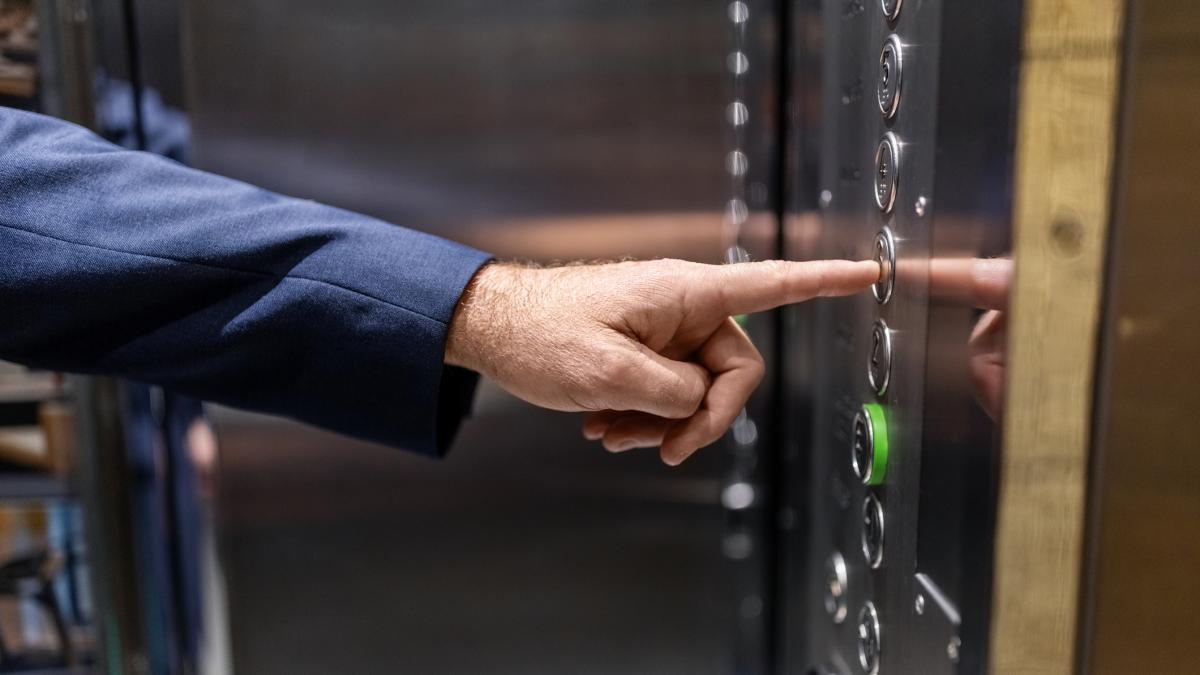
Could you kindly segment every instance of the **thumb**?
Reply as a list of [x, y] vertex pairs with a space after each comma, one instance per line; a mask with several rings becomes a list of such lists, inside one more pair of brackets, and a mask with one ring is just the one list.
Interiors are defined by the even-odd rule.
[[721, 300], [723, 313], [732, 315], [758, 312], [819, 297], [850, 295], [863, 290], [878, 280], [880, 275], [880, 265], [873, 261], [830, 260], [798, 262], [776, 260], [728, 265], [716, 267], [706, 281]]
[[609, 376], [608, 395], [603, 397], [605, 407], [615, 410], [635, 410], [670, 419], [681, 419], [689, 417], [698, 409], [710, 385], [710, 377], [707, 370], [695, 363], [673, 360], [659, 354], [642, 344], [630, 342], [636, 351], [630, 353], [625, 365]]

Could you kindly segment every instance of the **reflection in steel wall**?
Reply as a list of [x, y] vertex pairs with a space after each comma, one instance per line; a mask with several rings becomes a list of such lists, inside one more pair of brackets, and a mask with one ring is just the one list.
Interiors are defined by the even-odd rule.
[[1015, 78], [1020, 32], [1020, 3], [797, 0], [795, 30], [820, 33], [797, 51], [790, 85], [798, 115], [790, 121], [798, 147], [790, 171], [785, 246], [791, 258], [877, 257], [884, 274], [874, 293], [793, 307], [784, 311], [783, 409], [802, 411], [785, 433], [779, 472], [780, 502], [801, 522], [781, 542], [781, 674], [867, 673], [971, 674], [986, 672], [991, 595], [991, 543], [999, 430], [972, 376], [971, 337], [983, 310], [966, 301], [963, 283], [941, 270], [1009, 253]]
[[[729, 40], [724, 9], [680, 1], [628, 3], [576, 2], [381, 2], [372, 0], [338, 3], [260, 0], [230, 5], [195, 4], [190, 13], [190, 83], [199, 162], [206, 167], [290, 192], [356, 208], [395, 222], [451, 234], [481, 244], [504, 244], [502, 253], [560, 255], [568, 253], [623, 253], [634, 247], [646, 252], [718, 256], [716, 216], [725, 187], [720, 161], [723, 139], [724, 51]], [[687, 217], [652, 221], [649, 228], [623, 227], [609, 218], [578, 244], [579, 227], [572, 227], [571, 243], [553, 234], [552, 217], [678, 214]], [[559, 242], [538, 242], [543, 231]]]
[[[438, 233], [506, 255], [540, 259], [656, 255], [719, 261], [724, 245], [721, 209], [730, 192], [723, 165], [727, 137], [729, 19], [724, 4], [668, 0], [645, 2], [427, 2], [258, 0], [240, 3], [192, 2], [185, 17], [186, 81], [195, 134], [195, 162], [203, 168]], [[718, 501], [725, 448], [715, 447], [678, 470], [666, 470], [652, 453], [612, 456], [579, 440], [577, 418], [536, 411], [486, 386], [455, 451], [439, 463], [353, 442], [288, 423], [224, 411], [218, 416], [223, 453], [221, 504], [236, 671], [258, 675], [345, 672], [532, 673], [729, 673], [735, 658], [732, 574], [720, 551], [725, 518]]]

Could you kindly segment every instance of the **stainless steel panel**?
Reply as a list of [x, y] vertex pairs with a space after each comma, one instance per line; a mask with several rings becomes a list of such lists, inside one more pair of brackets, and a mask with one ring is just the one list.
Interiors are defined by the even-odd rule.
[[[774, 15], [761, 3], [745, 3], [749, 77], [730, 87], [731, 20], [727, 5], [668, 0], [645, 2], [424, 2], [255, 0], [241, 3], [190, 3], [185, 17], [186, 79], [197, 163], [203, 168], [432, 231], [509, 256], [539, 259], [660, 255], [717, 261], [735, 239], [760, 258], [775, 252], [772, 192]], [[761, 581], [768, 543], [754, 536], [765, 499], [745, 511], [724, 511], [719, 503], [720, 487], [745, 473], [730, 472], [729, 451], [757, 468], [755, 420], [766, 435], [770, 425], [758, 412], [746, 420], [740, 445], [714, 447], [675, 471], [664, 469], [652, 452], [612, 456], [579, 440], [577, 418], [532, 410], [486, 385], [454, 451], [439, 463], [273, 420], [221, 410], [218, 418], [223, 454], [221, 499], [236, 671], [258, 675], [343, 672], [532, 673], [689, 672], [761, 672], [768, 594]], [[745, 193], [732, 193], [726, 168], [731, 134], [725, 112], [735, 96], [746, 106]], [[736, 196], [747, 205], [744, 231], [730, 230], [723, 209]]]
[[[870, 294], [791, 309], [786, 316], [783, 405], [795, 412], [783, 452], [786, 476], [781, 501], [804, 517], [785, 545], [782, 577], [786, 602], [780, 632], [784, 673], [864, 673], [862, 628], [857, 622], [832, 623], [823, 603], [827, 584], [823, 561], [837, 551], [847, 560], [846, 595], [852, 617], [870, 604], [878, 615], [880, 674], [982, 673], [990, 583], [991, 510], [998, 431], [970, 385], [968, 340], [980, 310], [961, 303], [965, 288], [948, 288], [930, 272], [944, 261], [1001, 255], [1007, 253], [1011, 186], [1013, 92], [1019, 28], [1016, 3], [926, 1], [901, 3], [832, 0], [793, 3], [795, 13], [808, 18], [792, 24], [801, 48], [791, 87], [797, 112], [790, 121], [797, 156], [790, 165], [786, 250], [795, 259], [838, 257], [868, 259], [877, 256], [877, 233], [886, 226], [894, 234], [894, 286], [885, 304]], [[853, 421], [863, 403], [881, 403], [886, 414], [888, 457], [883, 484], [867, 487], [852, 474], [851, 455]], [[893, 118], [881, 111], [877, 87], [883, 46], [898, 37], [903, 51], [903, 92]], [[891, 344], [888, 385], [873, 388], [869, 375], [883, 376], [872, 326], [885, 320]], [[877, 567], [861, 549], [878, 537], [884, 544]], [[893, 22], [884, 13], [892, 7], [899, 9]], [[882, 505], [882, 515], [871, 511], [875, 499]]]
[[[729, 25], [725, 7], [670, 0], [620, 5], [595, 1], [478, 3], [465, 0], [402, 3], [362, 0], [333, 4], [311, 0], [257, 0], [232, 4], [192, 3], [188, 14], [189, 74], [197, 162], [205, 167], [286, 192], [358, 209], [397, 223], [432, 230], [512, 256], [546, 258], [568, 255], [666, 254], [720, 260], [721, 207], [728, 191], [723, 169]], [[617, 216], [677, 215], [623, 225]], [[562, 237], [556, 225], [571, 225], [572, 238]]]

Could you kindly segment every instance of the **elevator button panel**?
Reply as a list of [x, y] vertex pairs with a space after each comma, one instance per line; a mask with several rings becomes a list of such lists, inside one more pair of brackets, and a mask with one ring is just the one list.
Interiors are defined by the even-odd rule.
[[900, 145], [894, 133], [888, 131], [879, 142], [875, 156], [875, 186], [874, 195], [877, 206], [885, 213], [891, 212], [895, 203], [900, 167]]
[[879, 58], [879, 66], [876, 85], [877, 101], [879, 108], [885, 119], [890, 119], [895, 116], [899, 108], [901, 89], [903, 82], [903, 62], [902, 45], [897, 35], [891, 34], [885, 42]]
[[[788, 586], [783, 616], [788, 646], [781, 675], [814, 675], [826, 667], [841, 675], [982, 675], [986, 670], [993, 523], [987, 495], [996, 478], [999, 431], [975, 398], [970, 376], [971, 331], [979, 315], [928, 273], [935, 261], [1002, 256], [1011, 250], [1011, 179], [1018, 68], [1022, 45], [1020, 3], [936, 0], [823, 0], [797, 15], [787, 109], [806, 112], [786, 121], [799, 154], [784, 163], [785, 178], [794, 191], [784, 223], [785, 250], [798, 259], [872, 258], [879, 269], [870, 293], [792, 309], [784, 324], [785, 348], [798, 367], [784, 369], [782, 392], [806, 414], [785, 419], [792, 462], [780, 495], [805, 510], [806, 526], [790, 533], [786, 569], [803, 569]], [[917, 575], [935, 579], [945, 598], [917, 588]], [[831, 552], [842, 554], [850, 587], [843, 589]], [[959, 608], [962, 623], [947, 621], [942, 606]]]
[[892, 349], [891, 332], [884, 320], [879, 319], [874, 322], [872, 330], [870, 351], [867, 372], [869, 386], [876, 395], [883, 396], [887, 391], [891, 376], [892, 360]]
[[862, 406], [856, 414], [853, 422], [851, 463], [854, 474], [863, 484], [873, 486], [882, 484], [886, 474], [888, 455], [888, 434], [886, 418], [883, 407], [875, 403], [867, 403]]

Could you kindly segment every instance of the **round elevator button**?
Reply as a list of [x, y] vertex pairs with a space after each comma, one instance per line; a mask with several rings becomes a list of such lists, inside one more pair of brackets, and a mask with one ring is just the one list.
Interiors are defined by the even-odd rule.
[[886, 226], [876, 236], [874, 247], [874, 260], [880, 265], [880, 276], [878, 281], [873, 285], [872, 290], [873, 295], [879, 304], [885, 304], [890, 300], [894, 288], [896, 259], [896, 249], [895, 240], [890, 228]]
[[881, 6], [885, 16], [889, 22], [893, 22], [898, 18], [901, 8], [903, 0], [881, 0]]
[[858, 616], [858, 653], [860, 665], [866, 675], [876, 675], [879, 671], [881, 644], [880, 625], [878, 615], [872, 602], [866, 601]]
[[879, 108], [885, 119], [890, 119], [895, 116], [899, 108], [903, 71], [902, 46], [897, 35], [893, 34], [888, 37], [880, 54], [877, 81], [877, 100]]
[[878, 485], [882, 483], [886, 473], [888, 457], [888, 438], [886, 418], [883, 407], [875, 402], [863, 405], [854, 418], [852, 432], [852, 450], [851, 461], [854, 474], [866, 485]]
[[869, 566], [873, 569], [877, 568], [882, 564], [884, 544], [884, 511], [881, 503], [875, 495], [871, 494], [864, 500], [862, 518], [862, 551]]
[[868, 382], [873, 392], [879, 396], [883, 396], [887, 391], [889, 383], [892, 364], [892, 353], [891, 332], [887, 325], [881, 318], [874, 322], [872, 332], [871, 349], [868, 365]]
[[874, 197], [879, 208], [886, 213], [890, 212], [895, 204], [900, 165], [900, 144], [896, 136], [891, 132], [887, 132], [880, 141], [875, 156], [875, 164]]

